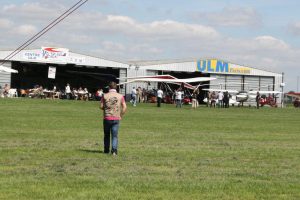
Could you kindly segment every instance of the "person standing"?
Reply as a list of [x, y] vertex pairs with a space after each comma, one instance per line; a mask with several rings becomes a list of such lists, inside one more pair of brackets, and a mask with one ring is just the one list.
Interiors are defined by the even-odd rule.
[[66, 88], [65, 86], [65, 91], [67, 99], [69, 100], [71, 97], [71, 90], [70, 85], [68, 82]]
[[147, 92], [145, 88], [143, 88], [142, 91], [142, 97], [143, 103], [146, 103], [148, 99], [147, 98]]
[[8, 97], [9, 95], [10, 86], [7, 84], [6, 83], [3, 89], [3, 93], [4, 97]]
[[134, 86], [131, 92], [131, 102], [135, 108], [136, 105], [137, 99], [137, 90], [135, 88]]
[[111, 152], [114, 156], [118, 154], [118, 134], [120, 123], [121, 118], [123, 117], [125, 113], [127, 108], [126, 103], [123, 96], [116, 91], [118, 85], [114, 82], [110, 82], [109, 85], [109, 92], [103, 95], [103, 97], [100, 102], [100, 107], [103, 111], [103, 115], [104, 117], [103, 121], [104, 135], [104, 153], [109, 153], [110, 147], [110, 136], [113, 140], [111, 141], [112, 145]]
[[224, 97], [223, 92], [220, 91], [218, 94], [218, 108], [224, 107], [223, 106], [223, 99]]
[[142, 102], [142, 89], [143, 88], [139, 87], [137, 89], [137, 102], [140, 103]]
[[175, 95], [177, 96], [175, 96], [176, 104], [176, 108], [179, 107], [181, 108], [182, 106], [182, 95], [181, 88], [180, 88], [176, 91]]
[[157, 92], [157, 107], [161, 107], [161, 103], [163, 95], [163, 92], [160, 88]]
[[103, 95], [103, 90], [102, 89], [98, 89], [96, 93], [95, 97], [97, 101], [101, 101], [101, 99]]
[[194, 90], [192, 96], [192, 108], [196, 109], [198, 106], [198, 99], [197, 99], [199, 92], [198, 88]]
[[229, 99], [230, 97], [228, 92], [227, 90], [224, 94], [223, 103], [225, 108], [229, 108]]
[[211, 95], [211, 99], [210, 97], [211, 100], [210, 107], [214, 107], [215, 109], [217, 98], [218, 100], [218, 96], [215, 92], [214, 90]]
[[257, 92], [256, 99], [256, 103], [257, 107], [256, 105], [257, 109], [259, 109], [260, 99], [261, 97], [259, 92]]
[[208, 91], [207, 96], [207, 105], [206, 103], [207, 107], [209, 107], [211, 98], [211, 92]]

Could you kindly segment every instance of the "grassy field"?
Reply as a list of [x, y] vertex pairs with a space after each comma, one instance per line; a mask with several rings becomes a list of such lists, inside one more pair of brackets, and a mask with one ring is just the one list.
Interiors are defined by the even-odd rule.
[[252, 108], [211, 109], [203, 107], [193, 111], [188, 105], [178, 110], [172, 105], [164, 105], [157, 109], [154, 104], [140, 104], [136, 107], [128, 106], [128, 113], [122, 121], [119, 136], [119, 155], [115, 157], [102, 153], [103, 147], [102, 115], [96, 102], [38, 100], [36, 99], [0, 99], [0, 199], [49, 199], [53, 200], [84, 199], [210, 199], [300, 199], [300, 109], [289, 108], [281, 109], [264, 108], [259, 110]]

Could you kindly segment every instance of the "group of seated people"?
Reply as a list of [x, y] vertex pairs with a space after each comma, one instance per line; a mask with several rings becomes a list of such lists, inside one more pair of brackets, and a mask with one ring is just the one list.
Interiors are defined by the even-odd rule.
[[[40, 85], [35, 85], [33, 88], [29, 89], [11, 89], [8, 84], [5, 84], [4, 88], [0, 86], [0, 97], [4, 98], [5, 97], [27, 97], [31, 98], [50, 99], [67, 99], [88, 101], [89, 100], [100, 100], [103, 94], [103, 90], [99, 88], [95, 94], [90, 93], [87, 88], [81, 88], [83, 87], [75, 88], [74, 88], [68, 92], [67, 90], [63, 90], [57, 89], [55, 85], [52, 90], [47, 89]], [[12, 95], [12, 91], [14, 92]]]
[[92, 98], [92, 94], [88, 92], [88, 89], [86, 88], [82, 89], [82, 87], [77, 88], [79, 89], [73, 88], [68, 94], [66, 90], [60, 90], [55, 87], [57, 86], [54, 86], [52, 90], [50, 88], [50, 90], [40, 85], [36, 85], [31, 89], [20, 89], [19, 91], [19, 95], [20, 97], [39, 98], [44, 99], [48, 98], [49, 99], [67, 99], [82, 100], [86, 101]]
[[81, 100], [88, 101], [91, 96], [91, 94], [89, 93], [87, 88], [85, 88], [79, 87], [78, 89], [74, 88], [72, 89], [71, 93], [67, 93], [65, 94], [67, 98], [68, 99]]

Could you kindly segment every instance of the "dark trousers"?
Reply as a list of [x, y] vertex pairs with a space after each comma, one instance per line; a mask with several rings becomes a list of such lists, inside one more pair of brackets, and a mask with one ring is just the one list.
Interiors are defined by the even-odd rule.
[[157, 107], [161, 107], [161, 102], [162, 98], [158, 97], [157, 98]]
[[104, 153], [109, 153], [110, 145], [110, 136], [112, 139], [112, 147], [111, 152], [113, 153], [117, 153], [118, 145], [118, 137], [119, 123], [120, 125], [119, 120], [103, 120], [104, 136]]

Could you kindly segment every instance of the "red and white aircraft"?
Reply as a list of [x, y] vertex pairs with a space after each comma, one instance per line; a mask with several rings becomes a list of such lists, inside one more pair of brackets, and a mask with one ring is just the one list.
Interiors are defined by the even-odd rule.
[[144, 76], [132, 77], [128, 77], [122, 78], [129, 80], [126, 82], [120, 83], [117, 85], [122, 85], [130, 83], [139, 82], [154, 82], [169, 83], [178, 85], [182, 85], [183, 84], [185, 88], [192, 89], [192, 90], [196, 89], [197, 86], [194, 86], [188, 83], [200, 82], [204, 82], [214, 80], [217, 78], [203, 77], [199, 77], [183, 79], [177, 79], [176, 77], [169, 75], [157, 75], [155, 76]]
[[295, 98], [294, 99], [293, 103], [294, 105], [294, 107], [299, 108], [300, 108], [300, 93], [290, 92], [288, 93], [287, 93], [284, 95], [291, 97]]

